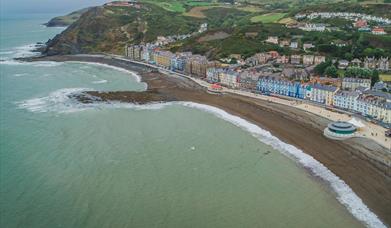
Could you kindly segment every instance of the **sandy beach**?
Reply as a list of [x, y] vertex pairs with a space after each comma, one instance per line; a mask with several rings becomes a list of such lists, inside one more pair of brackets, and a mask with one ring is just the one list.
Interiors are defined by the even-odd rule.
[[123, 61], [105, 57], [71, 56], [53, 56], [36, 59], [43, 61], [76, 61], [101, 63], [138, 72], [142, 81], [148, 84], [148, 89], [144, 92], [132, 92], [128, 91], [116, 92], [105, 92], [89, 91], [87, 95], [76, 97], [82, 102], [93, 102], [90, 95], [98, 98], [102, 101], [116, 101], [137, 103], [141, 104], [153, 102], [178, 101], [187, 101], [210, 105], [222, 109], [231, 114], [238, 116], [267, 130], [286, 143], [291, 144], [302, 150], [313, 157], [324, 165], [349, 185], [353, 190], [374, 213], [387, 225], [391, 225], [391, 171], [390, 167], [367, 156], [370, 153], [389, 154], [387, 149], [371, 140], [362, 138], [356, 138], [343, 141], [334, 141], [323, 137], [323, 130], [329, 121], [319, 116], [291, 107], [254, 98], [228, 93], [221, 95], [213, 95], [206, 92], [205, 88], [186, 78], [167, 75], [152, 71], [146, 67], [133, 64]]

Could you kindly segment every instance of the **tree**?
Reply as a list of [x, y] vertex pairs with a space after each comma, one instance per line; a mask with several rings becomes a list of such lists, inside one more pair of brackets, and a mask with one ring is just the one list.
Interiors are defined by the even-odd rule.
[[350, 61], [353, 59], [353, 54], [352, 54], [348, 52], [344, 54], [344, 58]]
[[348, 68], [347, 68], [345, 73], [345, 77], [362, 78], [371, 78], [373, 74], [373, 71], [369, 69], [365, 69], [356, 67], [350, 67]]
[[325, 70], [325, 73], [326, 75], [331, 77], [336, 78], [338, 77], [337, 70], [337, 69], [334, 65], [330, 65], [332, 66], [328, 66]]
[[379, 77], [379, 72], [377, 70], [373, 70], [371, 81], [371, 82], [372, 87], [374, 84], [380, 80]]
[[320, 75], [323, 75], [325, 73], [325, 69], [333, 64], [331, 62], [330, 60], [325, 61], [327, 62], [323, 62], [315, 66], [314, 70], [315, 72], [316, 73]]

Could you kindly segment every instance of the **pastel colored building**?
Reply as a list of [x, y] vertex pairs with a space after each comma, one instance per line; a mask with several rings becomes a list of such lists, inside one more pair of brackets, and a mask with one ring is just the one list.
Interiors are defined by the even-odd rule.
[[352, 78], [351, 78], [346, 77], [342, 79], [342, 89], [353, 91], [360, 87], [369, 88], [371, 88], [371, 79]]
[[239, 86], [239, 73], [229, 69], [227, 70], [225, 70], [219, 73], [219, 80], [221, 85], [231, 88], [238, 88]]
[[333, 105], [336, 107], [343, 109], [350, 110], [354, 110], [355, 104], [356, 101], [360, 94], [359, 92], [355, 91], [346, 91], [340, 90], [334, 95], [333, 100]]
[[310, 100], [315, 102], [324, 104], [328, 106], [334, 105], [333, 104], [333, 99], [334, 95], [338, 90], [338, 88], [334, 86], [323, 85], [319, 84], [315, 84], [312, 86], [312, 90]]
[[304, 55], [303, 58], [303, 64], [306, 65], [313, 65], [314, 63], [314, 56], [312, 55]]
[[275, 94], [303, 99], [305, 98], [307, 86], [298, 82], [294, 82], [277, 78], [271, 77], [261, 77], [258, 82], [257, 90], [263, 93], [268, 94]]
[[314, 64], [317, 65], [321, 63], [326, 61], [326, 60], [325, 56], [315, 56], [314, 59]]
[[301, 56], [299, 55], [291, 55], [290, 60], [291, 60], [291, 64], [301, 64]]
[[158, 50], [154, 51], [153, 59], [156, 64], [163, 67], [170, 68], [171, 64], [171, 60], [175, 55], [172, 53], [168, 51], [165, 51]]

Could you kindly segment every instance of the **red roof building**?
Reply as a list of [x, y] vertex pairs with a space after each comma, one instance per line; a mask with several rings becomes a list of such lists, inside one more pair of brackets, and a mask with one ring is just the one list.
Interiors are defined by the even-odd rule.
[[383, 28], [379, 27], [374, 27], [372, 30], [372, 34], [378, 35], [382, 35], [386, 34], [386, 33]]
[[362, 19], [358, 20], [354, 23], [354, 27], [359, 28], [363, 28], [368, 26], [368, 25], [366, 20], [360, 20]]
[[268, 54], [274, 59], [278, 57], [279, 55], [280, 54], [276, 51], [269, 51]]

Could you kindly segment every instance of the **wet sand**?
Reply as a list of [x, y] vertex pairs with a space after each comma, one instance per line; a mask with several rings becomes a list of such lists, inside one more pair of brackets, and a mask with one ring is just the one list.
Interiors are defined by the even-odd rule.
[[181, 77], [168, 76], [157, 72], [153, 72], [146, 67], [128, 63], [120, 60], [103, 57], [73, 56], [53, 56], [36, 59], [43, 61], [79, 61], [101, 63], [139, 72], [143, 82], [149, 84], [146, 92], [131, 92], [127, 91], [117, 92], [103, 92], [91, 91], [77, 98], [82, 102], [94, 102], [91, 96], [103, 101], [114, 101], [129, 102], [141, 104], [153, 102], [178, 101], [188, 101], [210, 105], [220, 108], [231, 114], [239, 116], [269, 131], [284, 142], [295, 146], [313, 157], [324, 165], [348, 184], [370, 209], [387, 225], [391, 225], [391, 172], [389, 166], [370, 159], [366, 154], [371, 153], [389, 154], [386, 148], [380, 146], [373, 141], [360, 138], [343, 141], [334, 141], [323, 137], [323, 130], [328, 123], [327, 119], [290, 107], [256, 99], [233, 94], [214, 95], [207, 93], [205, 89], [189, 79]]

